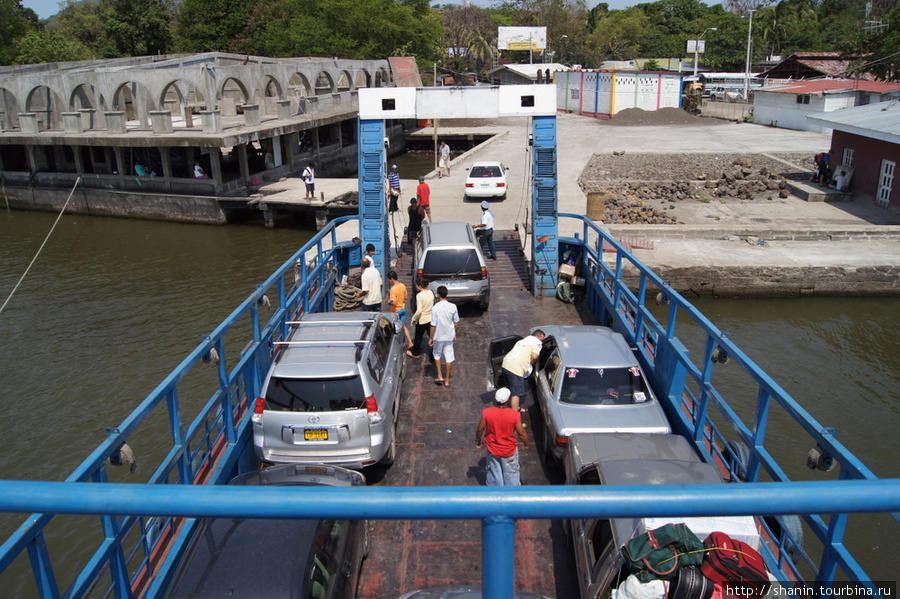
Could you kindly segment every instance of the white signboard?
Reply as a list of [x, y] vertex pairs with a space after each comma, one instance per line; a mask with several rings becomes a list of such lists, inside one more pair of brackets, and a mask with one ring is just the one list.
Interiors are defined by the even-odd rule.
[[546, 27], [498, 27], [498, 48], [501, 50], [528, 50], [540, 52], [546, 48], [547, 44]]
[[687, 53], [705, 53], [705, 46], [706, 40], [687, 40]]

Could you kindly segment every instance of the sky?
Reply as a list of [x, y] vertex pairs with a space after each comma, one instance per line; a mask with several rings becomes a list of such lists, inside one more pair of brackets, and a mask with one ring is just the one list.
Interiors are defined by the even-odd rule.
[[23, 0], [22, 5], [26, 8], [32, 9], [40, 18], [45, 19], [51, 17], [59, 12], [59, 0]]

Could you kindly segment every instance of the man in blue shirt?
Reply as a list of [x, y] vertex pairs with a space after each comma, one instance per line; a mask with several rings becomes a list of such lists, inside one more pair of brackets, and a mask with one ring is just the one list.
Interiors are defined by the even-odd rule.
[[390, 195], [397, 197], [400, 195], [400, 179], [396, 164], [391, 166], [391, 170], [387, 177], [389, 185], [389, 191]]

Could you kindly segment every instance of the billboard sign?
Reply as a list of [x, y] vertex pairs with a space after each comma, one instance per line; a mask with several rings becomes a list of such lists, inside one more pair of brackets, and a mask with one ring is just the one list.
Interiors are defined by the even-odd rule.
[[539, 52], [543, 51], [547, 46], [547, 42], [546, 27], [498, 27], [498, 46], [499, 50], [529, 50]]
[[704, 53], [706, 40], [687, 40], [687, 53]]

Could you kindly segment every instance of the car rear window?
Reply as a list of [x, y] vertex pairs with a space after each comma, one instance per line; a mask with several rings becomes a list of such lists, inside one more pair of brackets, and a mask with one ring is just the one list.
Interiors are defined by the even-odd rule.
[[495, 166], [476, 166], [471, 169], [469, 177], [476, 178], [480, 178], [501, 177], [501, 172], [499, 167]]
[[566, 367], [562, 374], [563, 380], [560, 397], [562, 403], [585, 405], [625, 405], [647, 402], [651, 398], [645, 389], [639, 369], [635, 366], [630, 368], [610, 368], [594, 369]]
[[360, 376], [343, 378], [310, 379], [272, 378], [266, 392], [266, 409], [276, 411], [315, 412], [350, 410], [365, 407], [365, 396]]
[[463, 249], [433, 249], [426, 252], [423, 268], [423, 274], [432, 277], [440, 275], [458, 276], [481, 272], [481, 267], [476, 250], [471, 248]]

